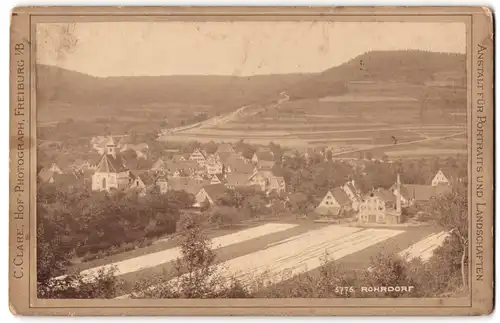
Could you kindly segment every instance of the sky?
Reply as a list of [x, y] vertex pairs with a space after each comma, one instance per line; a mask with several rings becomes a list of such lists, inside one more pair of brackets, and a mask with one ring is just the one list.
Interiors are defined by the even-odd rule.
[[304, 73], [319, 72], [341, 64], [365, 52], [376, 50], [423, 50], [441, 52], [466, 53], [466, 27], [464, 23], [452, 22], [443, 23], [383, 22], [373, 22], [289, 21], [272, 22], [260, 21], [256, 22], [82, 22], [70, 24], [37, 24], [37, 63], [52, 65], [96, 76], [193, 75], [227, 75], [244, 76], [264, 74]]

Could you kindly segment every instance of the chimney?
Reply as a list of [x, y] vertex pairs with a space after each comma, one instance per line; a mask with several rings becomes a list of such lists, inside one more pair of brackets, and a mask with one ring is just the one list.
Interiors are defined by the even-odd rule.
[[401, 186], [399, 172], [397, 175], [396, 200], [396, 210], [398, 214], [401, 214]]

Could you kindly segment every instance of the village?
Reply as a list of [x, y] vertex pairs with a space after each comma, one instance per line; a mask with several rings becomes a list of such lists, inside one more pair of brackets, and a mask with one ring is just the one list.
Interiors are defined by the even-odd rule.
[[[92, 138], [89, 146], [94, 158], [90, 160], [79, 159], [61, 166], [56, 160], [40, 170], [38, 175], [39, 181], [64, 189], [81, 188], [112, 193], [118, 191], [134, 191], [142, 197], [154, 191], [164, 194], [170, 191], [183, 191], [194, 196], [195, 203], [191, 206], [194, 210], [216, 205], [228, 190], [249, 189], [267, 196], [279, 196], [284, 203], [290, 202], [291, 191], [280, 166], [285, 163], [299, 158], [306, 161], [305, 165], [313, 166], [307, 162], [315, 152], [310, 149], [300, 151], [296, 149], [286, 149], [278, 156], [268, 147], [257, 147], [250, 159], [227, 142], [218, 144], [214, 152], [210, 153], [200, 148], [194, 148], [191, 152], [183, 153], [175, 150], [169, 151], [167, 156], [152, 157], [147, 143], [131, 143], [126, 136], [98, 136]], [[349, 179], [337, 186], [327, 189], [312, 200], [307, 207], [297, 208], [302, 214], [294, 214], [298, 217], [312, 216], [319, 221], [346, 219], [360, 223], [393, 225], [408, 222], [404, 210], [417, 205], [422, 206], [429, 202], [431, 198], [450, 192], [454, 183], [462, 181], [456, 172], [439, 168], [425, 184], [403, 183], [398, 172], [396, 181], [389, 187], [373, 187], [367, 191], [361, 189], [356, 181], [349, 175]], [[329, 159], [325, 153], [320, 151], [314, 156], [326, 163]], [[364, 163], [362, 161], [347, 161], [354, 170]], [[378, 160], [378, 164], [388, 161]]]

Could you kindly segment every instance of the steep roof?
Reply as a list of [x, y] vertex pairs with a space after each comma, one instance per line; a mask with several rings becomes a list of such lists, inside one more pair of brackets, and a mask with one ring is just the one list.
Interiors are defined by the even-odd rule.
[[152, 174], [146, 171], [131, 171], [130, 174], [133, 179], [137, 178], [137, 177], [147, 186], [154, 184], [156, 178], [157, 177]]
[[330, 190], [330, 191], [339, 205], [343, 206], [347, 205], [352, 202], [351, 201], [347, 194], [339, 187]]
[[128, 170], [129, 169], [125, 166], [123, 158], [118, 153], [115, 158], [113, 155], [105, 154], [102, 157], [102, 158], [97, 167], [96, 172], [117, 173], [123, 172]]

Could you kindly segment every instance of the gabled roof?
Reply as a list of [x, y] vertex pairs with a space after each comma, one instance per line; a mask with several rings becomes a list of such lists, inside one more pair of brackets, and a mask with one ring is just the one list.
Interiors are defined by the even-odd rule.
[[339, 187], [337, 187], [329, 191], [331, 192], [331, 193], [339, 205], [343, 206], [347, 205], [351, 203], [351, 201], [347, 194]]
[[155, 183], [156, 176], [146, 171], [131, 171], [130, 173], [130, 177], [133, 179], [138, 178], [143, 182], [146, 187]]
[[190, 156], [194, 154], [200, 154], [204, 157], [206, 157], [206, 152], [203, 150], [197, 148], [195, 149], [194, 149], [192, 153], [191, 152]]
[[113, 155], [106, 154], [101, 157], [102, 158], [97, 167], [96, 172], [118, 173], [123, 172], [128, 170], [128, 169], [125, 165], [123, 159], [118, 153], [115, 158]]

